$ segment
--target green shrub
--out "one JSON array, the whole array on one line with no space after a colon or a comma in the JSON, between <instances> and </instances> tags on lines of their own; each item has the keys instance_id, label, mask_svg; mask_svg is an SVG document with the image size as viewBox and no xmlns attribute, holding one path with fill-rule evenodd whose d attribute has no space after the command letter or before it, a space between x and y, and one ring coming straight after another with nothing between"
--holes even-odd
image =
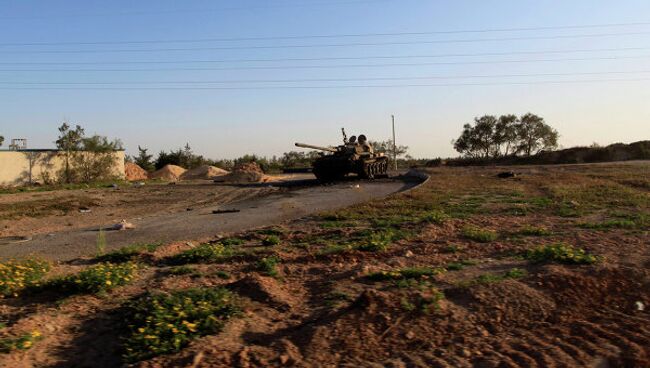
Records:
<instances>
[{"instance_id":1,"label":"green shrub","mask_svg":"<svg viewBox=\"0 0 650 368\"><path fill-rule=\"evenodd\" d=\"M0 339L0 353L9 353L16 350L27 350L33 347L34 343L42 338L41 333L37 330L35 330L30 333L26 334L16 337L9 337Z\"/></svg>"},{"instance_id":2,"label":"green shrub","mask_svg":"<svg viewBox=\"0 0 650 368\"><path fill-rule=\"evenodd\" d=\"M432 223L440 225L446 222L450 217L442 211L436 210L427 213L421 217L421 221L423 222Z\"/></svg>"},{"instance_id":3,"label":"green shrub","mask_svg":"<svg viewBox=\"0 0 650 368\"><path fill-rule=\"evenodd\" d=\"M369 274L367 278L374 281L398 280L409 279L422 279L420 278L435 276L445 271L439 268L423 267L410 267L397 270L389 271L382 271Z\"/></svg>"},{"instance_id":4,"label":"green shrub","mask_svg":"<svg viewBox=\"0 0 650 368\"><path fill-rule=\"evenodd\" d=\"M101 263L85 269L76 274L65 276L51 280L42 285L42 289L59 291L71 294L92 294L106 292L118 287L130 283L136 275L138 268L138 264L131 262L121 264Z\"/></svg>"},{"instance_id":5,"label":"green shrub","mask_svg":"<svg viewBox=\"0 0 650 368\"><path fill-rule=\"evenodd\" d=\"M492 242L498 238L498 234L494 231L470 226L465 226L462 231L462 235L466 238L479 242L484 243Z\"/></svg>"},{"instance_id":6,"label":"green shrub","mask_svg":"<svg viewBox=\"0 0 650 368\"><path fill-rule=\"evenodd\" d=\"M392 243L405 237L406 237L406 233L404 231L396 229L386 229L379 231L371 232L365 242L359 245L355 246L355 248L361 251L372 252L378 252L386 250L390 245Z\"/></svg>"},{"instance_id":7,"label":"green shrub","mask_svg":"<svg viewBox=\"0 0 650 368\"><path fill-rule=\"evenodd\" d=\"M279 273L277 269L277 265L281 262L280 258L272 256L274 257L267 257L263 258L257 262L256 267L257 270L266 275L273 277L278 277Z\"/></svg>"},{"instance_id":8,"label":"green shrub","mask_svg":"<svg viewBox=\"0 0 650 368\"><path fill-rule=\"evenodd\" d=\"M233 252L231 248L219 243L213 244L203 244L170 257L169 261L174 264L204 263L219 262L231 256Z\"/></svg>"},{"instance_id":9,"label":"green shrub","mask_svg":"<svg viewBox=\"0 0 650 368\"><path fill-rule=\"evenodd\" d=\"M131 261L135 261L142 253L147 252L152 252L156 250L162 243L153 243L149 244L135 244L124 247L115 251L110 252L99 256L94 259L99 262L122 263Z\"/></svg>"},{"instance_id":10,"label":"green shrub","mask_svg":"<svg viewBox=\"0 0 650 368\"><path fill-rule=\"evenodd\" d=\"M284 230L281 228L273 227L275 228L271 228L259 230L258 229L257 233L263 235L270 235L279 236L284 234Z\"/></svg>"},{"instance_id":11,"label":"green shrub","mask_svg":"<svg viewBox=\"0 0 650 368\"><path fill-rule=\"evenodd\" d=\"M168 270L168 273L172 275L179 275L177 276L184 275L194 275L198 273L197 270L192 267L185 265L180 265L182 266L177 266L173 267Z\"/></svg>"},{"instance_id":12,"label":"green shrub","mask_svg":"<svg viewBox=\"0 0 650 368\"><path fill-rule=\"evenodd\" d=\"M526 236L548 236L552 235L552 232L546 228L542 227L537 227L529 226L530 225L523 227L519 232L519 234Z\"/></svg>"},{"instance_id":13,"label":"green shrub","mask_svg":"<svg viewBox=\"0 0 650 368\"><path fill-rule=\"evenodd\" d=\"M224 238L219 241L219 243L223 244L225 246L236 246L244 244L244 240L239 238Z\"/></svg>"},{"instance_id":14,"label":"green shrub","mask_svg":"<svg viewBox=\"0 0 650 368\"><path fill-rule=\"evenodd\" d=\"M37 286L50 269L50 265L48 262L36 259L26 259L24 260L10 260L0 264L0 298L11 296L17 297L20 291L28 287Z\"/></svg>"},{"instance_id":15,"label":"green shrub","mask_svg":"<svg viewBox=\"0 0 650 368\"><path fill-rule=\"evenodd\" d=\"M526 251L525 258L534 262L555 262L569 264L592 264L598 261L598 257L594 255L586 253L583 249L576 248L567 244L560 243L556 244L542 246Z\"/></svg>"},{"instance_id":16,"label":"green shrub","mask_svg":"<svg viewBox=\"0 0 650 368\"><path fill-rule=\"evenodd\" d=\"M501 274L484 274L479 276L472 280L461 282L460 285L462 287L469 287L474 285L495 283L500 282L507 279L516 279L524 277L528 274L525 270L517 268L513 268L506 272Z\"/></svg>"},{"instance_id":17,"label":"green shrub","mask_svg":"<svg viewBox=\"0 0 650 368\"><path fill-rule=\"evenodd\" d=\"M280 239L277 235L268 235L270 236L266 236L262 241L262 245L267 246L272 246L280 244L281 240Z\"/></svg>"},{"instance_id":18,"label":"green shrub","mask_svg":"<svg viewBox=\"0 0 650 368\"><path fill-rule=\"evenodd\" d=\"M582 223L578 225L583 228L597 230L620 229L633 229L637 227L637 223L635 221L627 219L615 219L609 220L603 222L595 223Z\"/></svg>"},{"instance_id":19,"label":"green shrub","mask_svg":"<svg viewBox=\"0 0 650 368\"><path fill-rule=\"evenodd\" d=\"M238 314L239 309L231 292L222 288L209 289L202 288L179 291L169 294L148 294L127 304L124 317L127 333L123 340L123 345L125 350L124 359L129 362L135 362L163 354L178 352L192 340L199 337L219 332L227 320Z\"/></svg>"},{"instance_id":20,"label":"green shrub","mask_svg":"<svg viewBox=\"0 0 650 368\"><path fill-rule=\"evenodd\" d=\"M458 271L464 269L465 266L469 266L474 265L478 262L471 260L461 260L461 261L449 263L445 268L450 271Z\"/></svg>"}]
</instances>

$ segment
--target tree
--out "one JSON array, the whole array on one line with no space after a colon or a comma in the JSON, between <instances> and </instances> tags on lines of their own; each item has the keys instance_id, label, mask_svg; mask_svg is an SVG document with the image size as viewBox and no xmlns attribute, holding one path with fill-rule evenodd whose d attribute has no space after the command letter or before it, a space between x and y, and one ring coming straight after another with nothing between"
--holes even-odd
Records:
<instances>
[{"instance_id":1,"label":"tree","mask_svg":"<svg viewBox=\"0 0 650 368\"><path fill-rule=\"evenodd\" d=\"M80 150L74 153L72 157L73 169L72 168L73 175L77 180L87 183L96 181L112 179L116 174L113 170L116 160L115 151L123 149L121 141L116 139L111 141L106 137L97 135L89 137L82 137L80 145Z\"/></svg>"},{"instance_id":2,"label":"tree","mask_svg":"<svg viewBox=\"0 0 650 368\"><path fill-rule=\"evenodd\" d=\"M138 146L138 151L139 151L138 155L134 159L134 163L136 164L145 170L149 172L154 171L155 167L153 161L152 162L153 155L148 154L148 149Z\"/></svg>"},{"instance_id":3,"label":"tree","mask_svg":"<svg viewBox=\"0 0 650 368\"><path fill-rule=\"evenodd\" d=\"M516 133L519 144L517 148L518 152L528 156L535 154L543 150L551 150L557 148L558 144L559 133L554 129L545 123L543 118L531 113L528 113L521 117L519 122L516 126Z\"/></svg>"},{"instance_id":4,"label":"tree","mask_svg":"<svg viewBox=\"0 0 650 368\"><path fill-rule=\"evenodd\" d=\"M486 159L518 154L529 155L535 154L543 149L556 149L559 133L545 123L541 117L529 113L518 119L515 115L502 115L498 119L494 116L488 115L474 119L474 124L465 124L459 138L452 142L455 149L466 157Z\"/></svg>"},{"instance_id":5,"label":"tree","mask_svg":"<svg viewBox=\"0 0 650 368\"><path fill-rule=\"evenodd\" d=\"M1 136L0 134L0 146L2 146L4 142L4 136Z\"/></svg>"},{"instance_id":6,"label":"tree","mask_svg":"<svg viewBox=\"0 0 650 368\"><path fill-rule=\"evenodd\" d=\"M516 152L517 135L517 131L516 127L518 122L517 116L512 114L500 116L495 126L494 141L496 147L494 151L496 153L503 156L507 156Z\"/></svg>"},{"instance_id":7,"label":"tree","mask_svg":"<svg viewBox=\"0 0 650 368\"><path fill-rule=\"evenodd\" d=\"M384 153L392 158L393 156L393 139L382 141L372 141L370 142L375 152L379 152ZM398 159L402 157L407 155L409 147L402 145L397 145L395 150L397 155Z\"/></svg>"},{"instance_id":8,"label":"tree","mask_svg":"<svg viewBox=\"0 0 650 368\"><path fill-rule=\"evenodd\" d=\"M459 138L453 142L455 150L468 157L477 158L488 158L499 150L495 145L495 141L497 120L496 116L486 115L479 118L474 118L474 125L469 124L465 124L462 132Z\"/></svg>"},{"instance_id":9,"label":"tree","mask_svg":"<svg viewBox=\"0 0 650 368\"><path fill-rule=\"evenodd\" d=\"M71 130L68 123L64 122L58 129L60 134L55 143L56 143L57 148L63 152L65 160L63 174L65 182L70 184L73 180L70 162L74 152L78 151L84 135L84 129L77 125L75 129Z\"/></svg>"}]
</instances>

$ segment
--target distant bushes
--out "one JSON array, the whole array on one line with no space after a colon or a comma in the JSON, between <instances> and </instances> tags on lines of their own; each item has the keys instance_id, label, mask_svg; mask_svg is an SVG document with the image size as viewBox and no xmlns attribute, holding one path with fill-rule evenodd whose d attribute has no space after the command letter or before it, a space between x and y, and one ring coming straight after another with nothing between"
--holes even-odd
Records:
<instances>
[{"instance_id":1,"label":"distant bushes","mask_svg":"<svg viewBox=\"0 0 650 368\"><path fill-rule=\"evenodd\" d=\"M443 160L432 160L427 162L426 166L438 166L442 165L451 166L470 166L493 165L529 165L552 164L571 164L605 162L637 160L650 160L650 140L645 140L628 144L618 143L603 147L594 146L590 147L576 147L554 151L543 151L531 156L514 156L491 158L462 158Z\"/></svg>"}]
</instances>

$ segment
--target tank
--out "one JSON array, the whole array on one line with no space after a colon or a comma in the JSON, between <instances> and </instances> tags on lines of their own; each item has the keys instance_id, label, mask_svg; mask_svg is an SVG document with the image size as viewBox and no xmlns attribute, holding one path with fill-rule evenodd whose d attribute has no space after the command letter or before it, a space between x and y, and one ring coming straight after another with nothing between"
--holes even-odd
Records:
<instances>
[{"instance_id":1,"label":"tank","mask_svg":"<svg viewBox=\"0 0 650 368\"><path fill-rule=\"evenodd\" d=\"M334 147L325 147L301 143L295 143L295 146L303 148L318 150L323 152L320 157L313 162L312 170L317 179L322 182L329 182L342 179L350 174L355 174L364 179L373 179L387 176L388 166L388 157L381 153L376 153L364 152L359 146L349 143L344 132L344 144Z\"/></svg>"}]
</instances>

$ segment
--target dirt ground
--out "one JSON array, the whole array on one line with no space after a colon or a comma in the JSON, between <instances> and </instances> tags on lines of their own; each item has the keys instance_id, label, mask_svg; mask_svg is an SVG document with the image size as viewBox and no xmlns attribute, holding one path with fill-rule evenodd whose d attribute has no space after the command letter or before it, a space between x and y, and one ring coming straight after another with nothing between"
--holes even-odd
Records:
<instances>
[{"instance_id":1,"label":"dirt ground","mask_svg":"<svg viewBox=\"0 0 650 368\"><path fill-rule=\"evenodd\" d=\"M130 184L121 185L116 188L96 188L84 190L61 190L42 192L6 194L0 195L0 236L20 236L51 233L67 230L86 228L94 226L109 226L125 219L129 220L185 211L189 208L199 208L219 204L225 204L271 193L280 189L261 185L248 187L232 185L214 185L211 181L196 180L173 184L151 182L141 187ZM91 212L83 212L87 208Z\"/></svg>"},{"instance_id":2,"label":"dirt ground","mask_svg":"<svg viewBox=\"0 0 650 368\"><path fill-rule=\"evenodd\" d=\"M165 245L136 255L143 267L133 282L105 294L64 297L53 295L26 295L0 300L2 337L19 336L35 329L44 335L29 349L0 354L0 367L113 367L121 364L123 330L120 326L123 306L146 291L172 292L179 289L224 287L234 292L242 312L228 321L220 332L199 337L178 351L131 364L137 367L555 367L650 367L650 163L626 164L428 169L431 179L418 189L355 207L293 221L272 229L256 229L234 235L239 243L226 258L186 261L184 273L176 272L169 258L192 247L186 244ZM76 272L96 262L90 258L86 264L57 264L47 277ZM499 179L495 174L507 170L518 172L515 178ZM275 261L271 268L263 266L271 256ZM278 238L271 243L268 233Z\"/></svg>"}]
</instances>

